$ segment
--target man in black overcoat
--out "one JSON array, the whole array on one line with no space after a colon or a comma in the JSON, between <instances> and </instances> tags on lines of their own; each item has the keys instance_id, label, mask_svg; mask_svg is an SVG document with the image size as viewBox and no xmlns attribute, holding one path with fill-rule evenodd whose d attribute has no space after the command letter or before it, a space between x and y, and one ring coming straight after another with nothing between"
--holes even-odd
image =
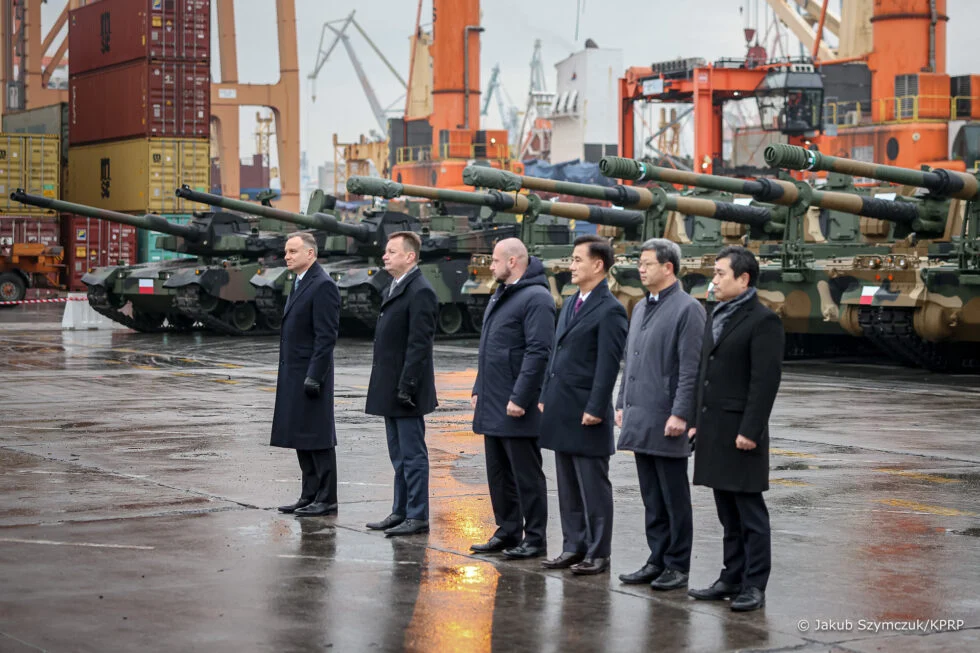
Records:
<instances>
[{"instance_id":1,"label":"man in black overcoat","mask_svg":"<svg viewBox=\"0 0 980 653\"><path fill-rule=\"evenodd\" d=\"M407 231L390 234L383 258L385 269L393 278L383 298L375 331L373 359L365 410L368 414L384 416L389 454L394 470L394 496L391 514L383 520L366 524L369 529L383 530L388 537L428 532L428 496L429 462L424 438L425 432L424 415L433 412L437 405L433 363L433 346L438 310L436 294L417 266L422 242L417 233Z\"/></svg>"},{"instance_id":2,"label":"man in black overcoat","mask_svg":"<svg viewBox=\"0 0 980 653\"><path fill-rule=\"evenodd\" d=\"M547 491L538 439L541 416L537 406L541 385L554 340L555 308L542 263L529 255L524 244L516 237L498 242L492 254L491 271L499 284L485 311L479 349L478 370L471 397L474 410L473 431L484 436L489 494L498 529L487 542L471 545L473 551L483 553L502 551L505 558L520 559L542 556L546 553Z\"/></svg>"},{"instance_id":3,"label":"man in black overcoat","mask_svg":"<svg viewBox=\"0 0 980 653\"><path fill-rule=\"evenodd\" d=\"M759 273L758 263L753 254L744 247L733 246L722 249L716 260L713 281L714 296L719 302L708 314L699 369L697 420L691 435L696 437L693 483L713 488L717 512L724 531L723 549L724 567L718 580L709 588L689 590L691 597L703 600L733 599L730 606L733 611L748 611L763 607L771 565L771 542L769 518L763 495L768 488L769 417L779 388L784 342L784 331L779 318L759 302L755 288Z\"/></svg>"},{"instance_id":4,"label":"man in black overcoat","mask_svg":"<svg viewBox=\"0 0 980 653\"><path fill-rule=\"evenodd\" d=\"M539 406L543 413L539 439L540 447L554 450L564 550L558 557L543 562L542 566L551 569L569 569L576 574L596 574L608 571L611 546L613 511L612 487L608 476L609 458L614 453L612 393L619 370L628 328L626 310L609 290L605 277L614 260L613 250L605 238L589 234L575 240L571 266L572 282L578 286L578 292L564 303L558 322L554 349L546 373Z\"/></svg>"},{"instance_id":5,"label":"man in black overcoat","mask_svg":"<svg viewBox=\"0 0 980 653\"><path fill-rule=\"evenodd\" d=\"M283 313L280 337L280 352L275 407L272 429L271 446L296 449L302 476L302 488L299 500L293 504L279 507L280 512L306 516L336 514L338 507L335 447L337 443L334 416L334 371L333 354L339 330L340 296L336 284L316 263L317 245L312 235L306 232L296 232L288 237L285 248L286 267L296 276Z\"/></svg>"}]
</instances>

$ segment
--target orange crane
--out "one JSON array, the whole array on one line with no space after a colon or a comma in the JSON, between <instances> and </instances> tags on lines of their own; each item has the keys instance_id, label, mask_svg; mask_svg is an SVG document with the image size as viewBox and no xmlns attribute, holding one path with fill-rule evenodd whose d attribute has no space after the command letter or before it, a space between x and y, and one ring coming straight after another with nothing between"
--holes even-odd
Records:
<instances>
[{"instance_id":1,"label":"orange crane","mask_svg":"<svg viewBox=\"0 0 980 653\"><path fill-rule=\"evenodd\" d=\"M432 110L429 115L392 120L389 125L391 177L400 183L441 187L467 189L462 180L462 169L475 161L487 161L491 166L523 172L523 165L511 159L507 130L480 130L480 32L480 0L433 0L433 41L430 47L433 74L432 97Z\"/></svg>"}]
</instances>

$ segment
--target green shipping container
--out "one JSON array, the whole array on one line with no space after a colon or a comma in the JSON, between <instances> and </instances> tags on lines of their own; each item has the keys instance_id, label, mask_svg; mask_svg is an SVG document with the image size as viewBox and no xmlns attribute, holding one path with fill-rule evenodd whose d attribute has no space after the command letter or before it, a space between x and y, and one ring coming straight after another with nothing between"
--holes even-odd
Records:
<instances>
[{"instance_id":1,"label":"green shipping container","mask_svg":"<svg viewBox=\"0 0 980 653\"><path fill-rule=\"evenodd\" d=\"M138 229L138 259L140 263L165 261L182 258L195 258L191 255L162 249L157 246L157 237L165 235L159 232L142 229ZM164 214L163 217L173 224L186 225L191 221L193 216L185 214Z\"/></svg>"}]
</instances>

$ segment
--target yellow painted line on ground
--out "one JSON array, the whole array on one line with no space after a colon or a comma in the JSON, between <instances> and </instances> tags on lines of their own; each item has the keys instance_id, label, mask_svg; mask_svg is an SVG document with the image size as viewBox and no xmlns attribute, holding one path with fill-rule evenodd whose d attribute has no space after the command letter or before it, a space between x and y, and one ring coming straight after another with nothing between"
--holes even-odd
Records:
<instances>
[{"instance_id":1,"label":"yellow painted line on ground","mask_svg":"<svg viewBox=\"0 0 980 653\"><path fill-rule=\"evenodd\" d=\"M240 382L235 380L229 379L212 379L213 383L214 382L233 385L238 383Z\"/></svg>"},{"instance_id":2,"label":"yellow painted line on ground","mask_svg":"<svg viewBox=\"0 0 980 653\"><path fill-rule=\"evenodd\" d=\"M961 480L949 478L934 474L884 468L878 468L873 471L900 476L911 479L943 484L950 483L961 483Z\"/></svg>"},{"instance_id":3,"label":"yellow painted line on ground","mask_svg":"<svg viewBox=\"0 0 980 653\"><path fill-rule=\"evenodd\" d=\"M471 436L476 437L476 434L469 430L443 430L435 429L435 432L440 435L453 436Z\"/></svg>"},{"instance_id":4,"label":"yellow painted line on ground","mask_svg":"<svg viewBox=\"0 0 980 653\"><path fill-rule=\"evenodd\" d=\"M172 376L194 378L192 377L198 376L197 375L189 373L181 372L174 372L173 371Z\"/></svg>"},{"instance_id":5,"label":"yellow painted line on ground","mask_svg":"<svg viewBox=\"0 0 980 653\"><path fill-rule=\"evenodd\" d=\"M107 360L103 361L104 364L113 365L121 365L122 363L121 361L111 360Z\"/></svg>"},{"instance_id":6,"label":"yellow painted line on ground","mask_svg":"<svg viewBox=\"0 0 980 653\"><path fill-rule=\"evenodd\" d=\"M812 454L782 449L774 448L770 449L770 453L776 455L780 455L789 457L802 458L815 458L816 456Z\"/></svg>"},{"instance_id":7,"label":"yellow painted line on ground","mask_svg":"<svg viewBox=\"0 0 980 653\"><path fill-rule=\"evenodd\" d=\"M196 363L200 362L195 359L191 358L180 358L176 360L179 360L180 362L191 363Z\"/></svg>"},{"instance_id":8,"label":"yellow painted line on ground","mask_svg":"<svg viewBox=\"0 0 980 653\"><path fill-rule=\"evenodd\" d=\"M133 366L135 369L148 370L154 370L158 369L157 366L149 365L135 365Z\"/></svg>"},{"instance_id":9,"label":"yellow painted line on ground","mask_svg":"<svg viewBox=\"0 0 980 653\"><path fill-rule=\"evenodd\" d=\"M228 369L240 369L244 366L230 363L219 363L215 366Z\"/></svg>"},{"instance_id":10,"label":"yellow painted line on ground","mask_svg":"<svg viewBox=\"0 0 980 653\"><path fill-rule=\"evenodd\" d=\"M772 485L776 485L792 487L799 487L811 485L803 481L792 479L784 479L778 478L776 479L771 479L770 482Z\"/></svg>"},{"instance_id":11,"label":"yellow painted line on ground","mask_svg":"<svg viewBox=\"0 0 980 653\"><path fill-rule=\"evenodd\" d=\"M275 393L276 391L276 387L272 386L264 386L259 388L260 391Z\"/></svg>"},{"instance_id":12,"label":"yellow painted line on ground","mask_svg":"<svg viewBox=\"0 0 980 653\"><path fill-rule=\"evenodd\" d=\"M928 505L906 500L894 499L882 499L877 502L891 507L902 508L914 511L942 516L977 516L976 513L938 506Z\"/></svg>"}]
</instances>

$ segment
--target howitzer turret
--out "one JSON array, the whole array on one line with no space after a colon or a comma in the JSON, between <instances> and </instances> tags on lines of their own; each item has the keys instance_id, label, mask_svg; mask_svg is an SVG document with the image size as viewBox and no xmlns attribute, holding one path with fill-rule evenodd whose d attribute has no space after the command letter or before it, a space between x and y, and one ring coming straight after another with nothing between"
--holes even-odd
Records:
<instances>
[{"instance_id":1,"label":"howitzer turret","mask_svg":"<svg viewBox=\"0 0 980 653\"><path fill-rule=\"evenodd\" d=\"M944 169L934 169L930 171L915 170L894 166L883 165L826 155L816 151L786 144L774 144L766 147L764 157L768 166L796 170L838 172L856 177L864 177L881 181L924 188L939 196L968 200L980 199L980 183L975 176L962 172Z\"/></svg>"}]
</instances>

